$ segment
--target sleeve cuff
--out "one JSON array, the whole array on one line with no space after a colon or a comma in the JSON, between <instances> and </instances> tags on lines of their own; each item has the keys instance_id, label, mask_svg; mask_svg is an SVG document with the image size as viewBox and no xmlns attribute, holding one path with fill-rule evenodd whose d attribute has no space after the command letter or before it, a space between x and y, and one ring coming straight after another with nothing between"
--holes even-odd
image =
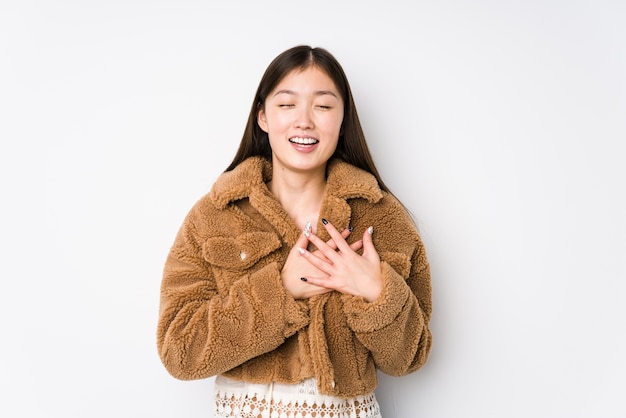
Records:
<instances>
[{"instance_id":1,"label":"sleeve cuff","mask_svg":"<svg viewBox=\"0 0 626 418\"><path fill-rule=\"evenodd\" d=\"M376 301L369 303L364 298L356 296L348 295L343 295L344 308L349 326L356 332L372 332L383 328L393 322L403 309L407 300L410 296L410 290L404 279L386 262L381 262L381 270L383 281L383 288L381 293Z\"/></svg>"}]
</instances>

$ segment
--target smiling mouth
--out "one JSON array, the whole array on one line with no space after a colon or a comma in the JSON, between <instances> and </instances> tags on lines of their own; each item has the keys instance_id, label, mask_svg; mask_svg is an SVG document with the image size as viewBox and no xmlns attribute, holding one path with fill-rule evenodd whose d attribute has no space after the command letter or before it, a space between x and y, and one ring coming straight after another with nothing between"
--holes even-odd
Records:
<instances>
[{"instance_id":1,"label":"smiling mouth","mask_svg":"<svg viewBox=\"0 0 626 418\"><path fill-rule=\"evenodd\" d=\"M311 138L294 137L289 139L289 142L300 145L313 145L318 143L319 142L317 139Z\"/></svg>"}]
</instances>

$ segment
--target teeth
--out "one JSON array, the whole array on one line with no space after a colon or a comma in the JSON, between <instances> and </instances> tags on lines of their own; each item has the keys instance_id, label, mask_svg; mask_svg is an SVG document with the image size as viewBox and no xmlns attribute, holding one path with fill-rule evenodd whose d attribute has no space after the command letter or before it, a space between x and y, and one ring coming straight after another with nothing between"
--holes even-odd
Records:
<instances>
[{"instance_id":1,"label":"teeth","mask_svg":"<svg viewBox=\"0 0 626 418\"><path fill-rule=\"evenodd\" d=\"M305 138L295 137L290 139L290 142L299 144L306 145L314 144L318 142L316 139L310 138Z\"/></svg>"}]
</instances>

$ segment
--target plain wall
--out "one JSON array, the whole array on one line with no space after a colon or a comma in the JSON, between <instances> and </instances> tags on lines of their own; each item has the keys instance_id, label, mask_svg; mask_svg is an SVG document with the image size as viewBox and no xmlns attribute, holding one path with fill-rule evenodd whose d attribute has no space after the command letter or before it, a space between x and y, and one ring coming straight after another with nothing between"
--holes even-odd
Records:
<instances>
[{"instance_id":1,"label":"plain wall","mask_svg":"<svg viewBox=\"0 0 626 418\"><path fill-rule=\"evenodd\" d=\"M238 145L257 84L270 59L287 48L302 43L328 48L340 61L348 74L369 144L384 179L418 219L432 266L434 301L434 348L425 368L403 378L382 376L377 392L385 418L584 417L626 417L626 347L626 249L624 144L626 137L626 2L605 0L571 1L444 0L367 2L349 1L30 1L0 2L0 152L2 284L0 290L0 416L10 417L211 417L212 379L182 383L168 375L158 359L155 342L160 280L165 257L184 216L231 160Z\"/></svg>"}]
</instances>

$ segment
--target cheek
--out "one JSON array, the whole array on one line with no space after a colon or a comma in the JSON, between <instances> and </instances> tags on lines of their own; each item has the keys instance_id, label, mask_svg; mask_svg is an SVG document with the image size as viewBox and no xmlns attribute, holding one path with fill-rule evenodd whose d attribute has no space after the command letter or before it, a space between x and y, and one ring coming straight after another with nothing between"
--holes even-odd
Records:
<instances>
[{"instance_id":1,"label":"cheek","mask_svg":"<svg viewBox=\"0 0 626 418\"><path fill-rule=\"evenodd\" d=\"M277 112L275 113L270 113L267 115L266 122L267 126L272 130L276 131L277 130L282 130L290 124L290 120L289 120L287 115L283 113Z\"/></svg>"},{"instance_id":2,"label":"cheek","mask_svg":"<svg viewBox=\"0 0 626 418\"><path fill-rule=\"evenodd\" d=\"M327 125L329 130L331 130L339 135L340 132L342 127L343 121L343 115L337 115L337 117L335 117L330 121L329 121Z\"/></svg>"}]
</instances>

